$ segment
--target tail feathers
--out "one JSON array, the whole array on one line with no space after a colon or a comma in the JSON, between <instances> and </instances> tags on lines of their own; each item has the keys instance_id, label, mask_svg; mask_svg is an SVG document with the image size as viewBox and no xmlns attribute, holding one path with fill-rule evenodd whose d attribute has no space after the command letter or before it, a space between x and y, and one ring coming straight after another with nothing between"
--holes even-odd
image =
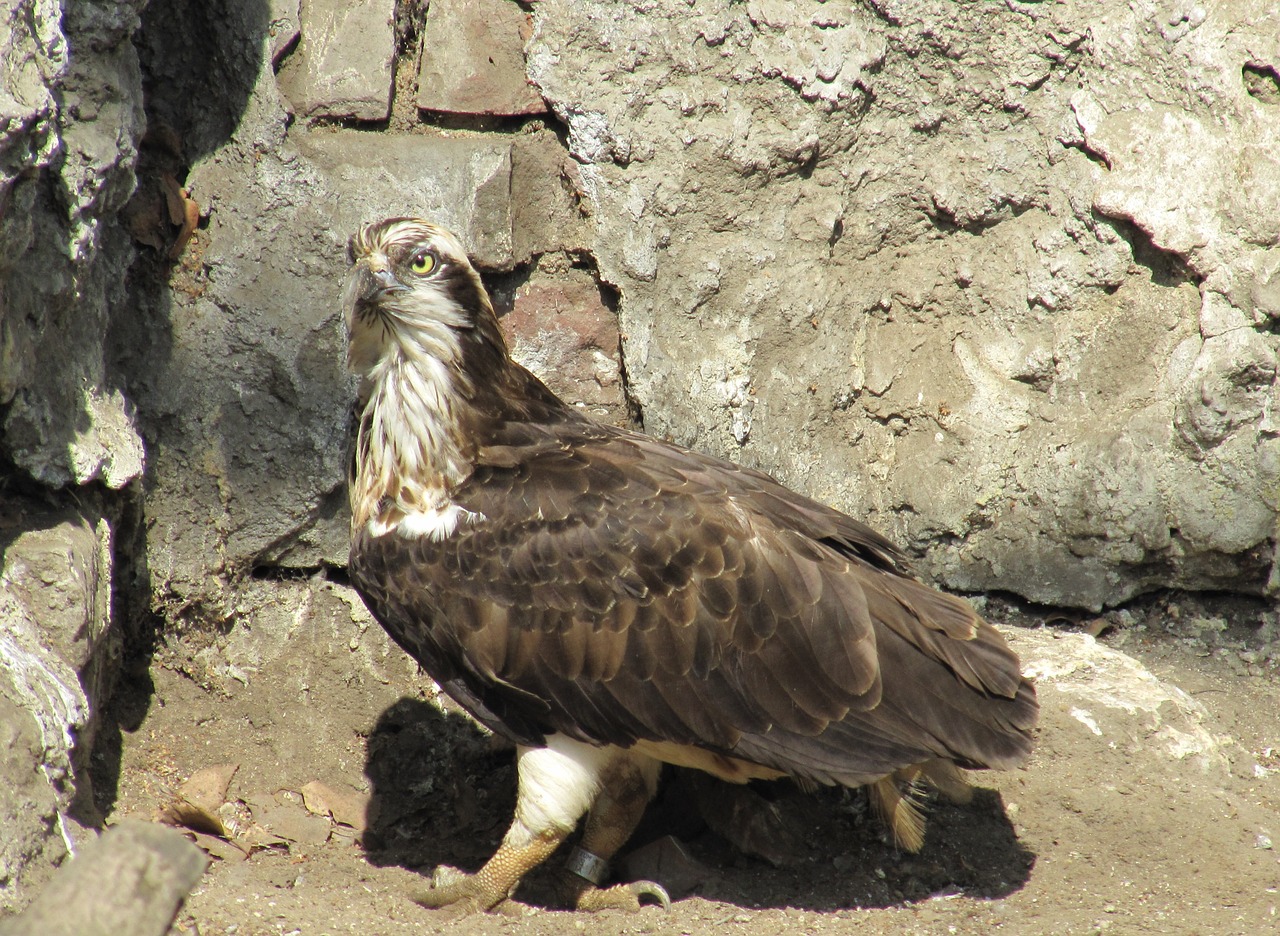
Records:
<instances>
[{"instance_id":1,"label":"tail feathers","mask_svg":"<svg viewBox=\"0 0 1280 936\"><path fill-rule=\"evenodd\" d=\"M890 830L898 847L912 853L918 852L924 844L925 819L921 810L924 782L933 787L950 802L963 805L971 801L974 792L953 761L937 758L897 770L892 774L881 778L868 786L871 801L877 814Z\"/></svg>"},{"instance_id":2,"label":"tail feathers","mask_svg":"<svg viewBox=\"0 0 1280 936\"><path fill-rule=\"evenodd\" d=\"M872 804L881 821L890 829L896 845L903 850L914 853L920 851L924 843L925 821L918 804L919 789L914 780L900 786L894 774L878 780L868 787Z\"/></svg>"},{"instance_id":3,"label":"tail feathers","mask_svg":"<svg viewBox=\"0 0 1280 936\"><path fill-rule=\"evenodd\" d=\"M941 757L906 769L917 770L926 782L933 787L949 802L956 805L965 805L971 802L973 797L973 789L954 762Z\"/></svg>"}]
</instances>

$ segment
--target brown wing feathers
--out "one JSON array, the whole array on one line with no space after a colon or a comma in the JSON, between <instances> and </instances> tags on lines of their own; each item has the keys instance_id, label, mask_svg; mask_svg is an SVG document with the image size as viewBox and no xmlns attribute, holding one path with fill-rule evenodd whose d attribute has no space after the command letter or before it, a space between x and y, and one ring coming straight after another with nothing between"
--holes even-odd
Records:
<instances>
[{"instance_id":1,"label":"brown wing feathers","mask_svg":"<svg viewBox=\"0 0 1280 936\"><path fill-rule=\"evenodd\" d=\"M692 744L823 782L862 783L905 765L941 756L972 766L1005 766L1026 754L1036 709L1033 692L1001 638L963 603L905 577L905 560L892 544L843 515L785 490L766 476L631 434L569 419L548 429L515 423L480 449L482 464L454 496L465 507L489 518L442 541L357 534L352 560L357 583L395 583L369 600L391 633L442 681L457 680L474 701L477 717L527 743L552 730L599 742L629 744L638 739Z\"/></svg>"}]
</instances>

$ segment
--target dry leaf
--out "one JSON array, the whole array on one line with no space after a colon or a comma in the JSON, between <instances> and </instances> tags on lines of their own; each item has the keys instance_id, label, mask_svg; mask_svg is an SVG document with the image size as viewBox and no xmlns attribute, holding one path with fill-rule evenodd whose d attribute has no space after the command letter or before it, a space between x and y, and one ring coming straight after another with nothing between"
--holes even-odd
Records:
<instances>
[{"instance_id":1,"label":"dry leaf","mask_svg":"<svg viewBox=\"0 0 1280 936\"><path fill-rule=\"evenodd\" d=\"M258 850L272 848L288 848L288 841L281 836L277 835L258 824L255 824L243 832L242 838L244 843L252 850Z\"/></svg>"},{"instance_id":2,"label":"dry leaf","mask_svg":"<svg viewBox=\"0 0 1280 936\"><path fill-rule=\"evenodd\" d=\"M313 780L302 786L300 790L306 809L313 814L327 817L331 815L331 808L329 804L329 797L332 791L323 783Z\"/></svg>"},{"instance_id":3,"label":"dry leaf","mask_svg":"<svg viewBox=\"0 0 1280 936\"><path fill-rule=\"evenodd\" d=\"M367 795L351 790L335 789L319 781L312 781L300 788L306 809L314 814L331 817L335 822L362 832L366 828Z\"/></svg>"},{"instance_id":4,"label":"dry leaf","mask_svg":"<svg viewBox=\"0 0 1280 936\"><path fill-rule=\"evenodd\" d=\"M217 837L218 836L193 831L192 834L197 845L212 857L229 862L237 862L245 860L248 856L248 851L238 842Z\"/></svg>"},{"instance_id":5,"label":"dry leaf","mask_svg":"<svg viewBox=\"0 0 1280 936\"><path fill-rule=\"evenodd\" d=\"M173 801L161 809L161 819L168 824L187 828L196 832L225 837L227 832L218 811L225 801L227 788L239 765L228 764L201 769L191 776L177 791Z\"/></svg>"}]
</instances>

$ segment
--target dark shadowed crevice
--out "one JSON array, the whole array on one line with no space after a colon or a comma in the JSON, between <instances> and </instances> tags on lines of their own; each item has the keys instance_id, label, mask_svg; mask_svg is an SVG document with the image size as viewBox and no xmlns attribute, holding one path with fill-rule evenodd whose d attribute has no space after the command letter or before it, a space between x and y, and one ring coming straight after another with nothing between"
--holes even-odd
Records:
<instances>
[{"instance_id":1,"label":"dark shadowed crevice","mask_svg":"<svg viewBox=\"0 0 1280 936\"><path fill-rule=\"evenodd\" d=\"M1073 140L1062 142L1063 149L1071 149L1079 151L1088 159L1092 162L1106 169L1111 170L1111 165L1104 155L1090 148L1084 140Z\"/></svg>"},{"instance_id":2,"label":"dark shadowed crevice","mask_svg":"<svg viewBox=\"0 0 1280 936\"><path fill-rule=\"evenodd\" d=\"M1242 79L1246 90L1249 95L1263 104L1280 107L1280 74L1275 67L1261 62L1251 61L1242 66Z\"/></svg>"},{"instance_id":3,"label":"dark shadowed crevice","mask_svg":"<svg viewBox=\"0 0 1280 936\"><path fill-rule=\"evenodd\" d=\"M256 565L250 571L250 577L258 581L281 582L295 582L316 579L332 582L339 581L346 585L347 575L345 567L323 563L315 566L285 566L269 564Z\"/></svg>"},{"instance_id":4,"label":"dark shadowed crevice","mask_svg":"<svg viewBox=\"0 0 1280 936\"><path fill-rule=\"evenodd\" d=\"M529 281L541 255L535 255L526 262L517 264L509 270L480 270L482 280L490 296L496 316L501 320L513 309L518 291Z\"/></svg>"},{"instance_id":5,"label":"dark shadowed crevice","mask_svg":"<svg viewBox=\"0 0 1280 936\"><path fill-rule=\"evenodd\" d=\"M1172 251L1159 247L1148 233L1130 220L1106 216L1094 209L1093 218L1097 224L1109 227L1130 246L1134 262L1150 270L1152 282L1159 286L1174 287L1187 283L1199 287L1205 277L1194 271L1182 256Z\"/></svg>"}]
</instances>

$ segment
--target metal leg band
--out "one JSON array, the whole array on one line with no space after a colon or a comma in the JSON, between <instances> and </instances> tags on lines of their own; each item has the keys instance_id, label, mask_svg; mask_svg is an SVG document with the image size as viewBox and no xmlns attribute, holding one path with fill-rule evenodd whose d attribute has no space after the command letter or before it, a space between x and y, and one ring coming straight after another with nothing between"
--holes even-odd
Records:
<instances>
[{"instance_id":1,"label":"metal leg band","mask_svg":"<svg viewBox=\"0 0 1280 936\"><path fill-rule=\"evenodd\" d=\"M574 847L570 853L566 862L566 866L568 870L598 887L605 878L608 872L608 863L596 855L579 847Z\"/></svg>"}]
</instances>

